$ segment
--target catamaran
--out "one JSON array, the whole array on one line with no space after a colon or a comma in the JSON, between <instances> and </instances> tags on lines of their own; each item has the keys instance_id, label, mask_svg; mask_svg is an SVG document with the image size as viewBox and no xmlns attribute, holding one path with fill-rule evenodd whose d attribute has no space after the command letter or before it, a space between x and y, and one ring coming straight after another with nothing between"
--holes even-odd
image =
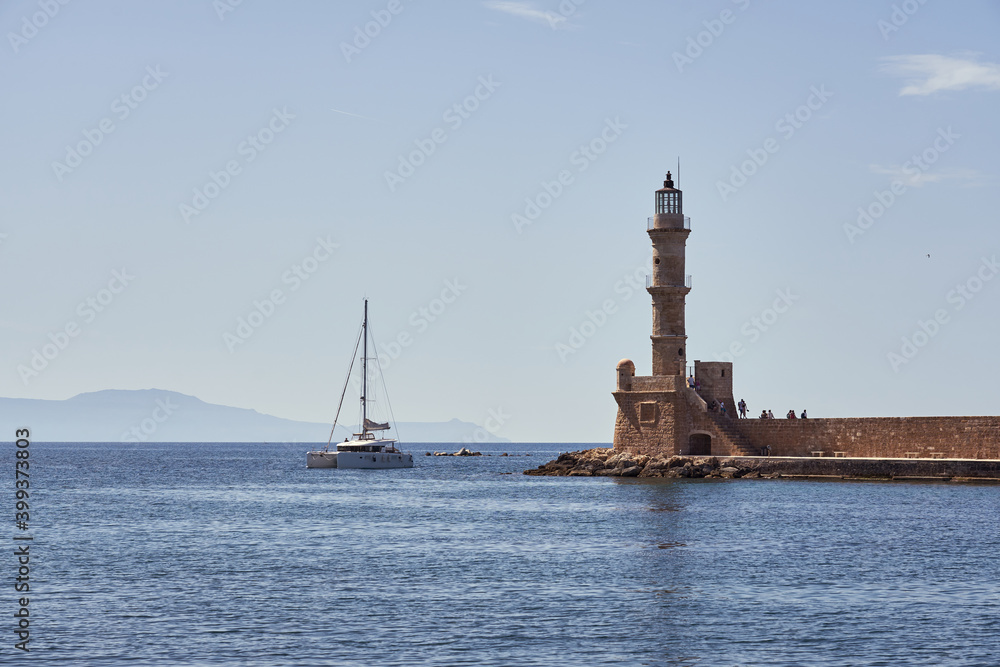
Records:
<instances>
[{"instance_id":1,"label":"catamaran","mask_svg":"<svg viewBox=\"0 0 1000 667\"><path fill-rule=\"evenodd\" d=\"M337 444L335 450L331 451L332 440L350 379L350 369L327 445L321 450L307 452L307 468L335 468L368 469L413 468L413 455L401 451L396 447L397 439L381 437L382 432L390 429L390 422L378 422L368 418L369 387L368 376L368 344L369 334L368 311L368 302L365 298L364 307L364 316L358 341L352 354L351 371L359 345L363 340L361 360L361 423L360 433L354 433L352 439Z\"/></svg>"}]
</instances>

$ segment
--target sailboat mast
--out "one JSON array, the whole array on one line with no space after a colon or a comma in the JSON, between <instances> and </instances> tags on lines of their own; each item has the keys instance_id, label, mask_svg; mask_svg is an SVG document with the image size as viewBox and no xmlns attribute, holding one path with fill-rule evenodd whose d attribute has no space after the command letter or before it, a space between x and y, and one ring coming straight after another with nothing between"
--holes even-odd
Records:
<instances>
[{"instance_id":1,"label":"sailboat mast","mask_svg":"<svg viewBox=\"0 0 1000 667\"><path fill-rule=\"evenodd\" d=\"M367 429L366 398L367 392L367 349L368 337L367 333L368 319L368 303L366 298L364 304L363 337L364 341L362 363L362 393L361 397L362 409L362 434L367 434Z\"/></svg>"}]
</instances>

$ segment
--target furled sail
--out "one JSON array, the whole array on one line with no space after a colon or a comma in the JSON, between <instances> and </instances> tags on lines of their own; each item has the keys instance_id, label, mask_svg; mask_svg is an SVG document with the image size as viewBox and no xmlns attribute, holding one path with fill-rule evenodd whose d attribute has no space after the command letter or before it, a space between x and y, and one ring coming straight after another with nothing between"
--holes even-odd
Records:
<instances>
[{"instance_id":1,"label":"furled sail","mask_svg":"<svg viewBox=\"0 0 1000 667\"><path fill-rule=\"evenodd\" d=\"M378 423L372 420L365 418L364 421L364 430L385 430L389 429L389 423Z\"/></svg>"}]
</instances>

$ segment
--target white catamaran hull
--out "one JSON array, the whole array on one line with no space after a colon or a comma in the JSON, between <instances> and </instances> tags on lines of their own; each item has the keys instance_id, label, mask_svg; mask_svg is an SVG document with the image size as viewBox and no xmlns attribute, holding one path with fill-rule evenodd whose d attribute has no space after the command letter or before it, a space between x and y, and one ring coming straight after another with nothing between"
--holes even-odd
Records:
<instances>
[{"instance_id":1,"label":"white catamaran hull","mask_svg":"<svg viewBox=\"0 0 1000 667\"><path fill-rule=\"evenodd\" d=\"M338 452L311 451L307 453L307 468L338 468Z\"/></svg>"},{"instance_id":2,"label":"white catamaran hull","mask_svg":"<svg viewBox=\"0 0 1000 667\"><path fill-rule=\"evenodd\" d=\"M393 453L383 452L337 452L337 467L343 469L374 469L413 468L413 458L411 454L398 452Z\"/></svg>"}]
</instances>

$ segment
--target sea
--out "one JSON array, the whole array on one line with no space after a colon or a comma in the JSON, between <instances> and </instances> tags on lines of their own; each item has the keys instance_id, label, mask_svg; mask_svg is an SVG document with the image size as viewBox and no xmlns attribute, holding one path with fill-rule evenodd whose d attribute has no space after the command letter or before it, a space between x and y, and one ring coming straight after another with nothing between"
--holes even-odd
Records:
<instances>
[{"instance_id":1,"label":"sea","mask_svg":"<svg viewBox=\"0 0 1000 667\"><path fill-rule=\"evenodd\" d=\"M483 444L480 457L426 457L426 451L459 449L463 444L411 445L416 467L405 470L306 469L303 444L156 444L30 443L29 527L15 530L15 446L1 445L7 544L0 562L0 663L51 665L230 665L498 666L633 665L997 666L1000 657L1000 485L964 483L531 477L521 473L583 444ZM18 545L30 544L30 593L15 593ZM20 597L29 597L28 653L16 648Z\"/></svg>"}]
</instances>

